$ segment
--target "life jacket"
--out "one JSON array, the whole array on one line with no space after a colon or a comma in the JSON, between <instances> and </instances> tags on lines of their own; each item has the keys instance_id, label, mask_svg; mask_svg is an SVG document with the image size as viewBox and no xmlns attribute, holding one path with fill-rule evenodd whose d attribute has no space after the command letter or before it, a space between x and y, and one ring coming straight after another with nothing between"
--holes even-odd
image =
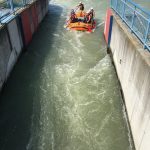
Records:
<instances>
[{"instance_id":1,"label":"life jacket","mask_svg":"<svg viewBox=\"0 0 150 150\"><path fill-rule=\"evenodd\" d=\"M75 13L71 13L71 17L70 17L72 21L76 18L76 14Z\"/></svg>"},{"instance_id":2,"label":"life jacket","mask_svg":"<svg viewBox=\"0 0 150 150\"><path fill-rule=\"evenodd\" d=\"M87 18L87 22L90 22L92 18L91 15L88 15Z\"/></svg>"},{"instance_id":3,"label":"life jacket","mask_svg":"<svg viewBox=\"0 0 150 150\"><path fill-rule=\"evenodd\" d=\"M94 15L94 12L90 12L89 16L90 15L93 19Z\"/></svg>"},{"instance_id":4,"label":"life jacket","mask_svg":"<svg viewBox=\"0 0 150 150\"><path fill-rule=\"evenodd\" d=\"M80 17L84 17L85 16L85 12L83 11L80 12Z\"/></svg>"},{"instance_id":5,"label":"life jacket","mask_svg":"<svg viewBox=\"0 0 150 150\"><path fill-rule=\"evenodd\" d=\"M89 12L91 13L88 13L86 17L87 17L87 22L91 22L91 21L94 16L93 12Z\"/></svg>"}]
</instances>

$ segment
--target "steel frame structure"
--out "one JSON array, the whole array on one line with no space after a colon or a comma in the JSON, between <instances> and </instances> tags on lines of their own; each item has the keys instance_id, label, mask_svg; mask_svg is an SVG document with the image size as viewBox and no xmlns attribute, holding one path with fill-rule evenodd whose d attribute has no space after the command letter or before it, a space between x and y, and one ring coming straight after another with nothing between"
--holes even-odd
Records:
<instances>
[{"instance_id":1,"label":"steel frame structure","mask_svg":"<svg viewBox=\"0 0 150 150\"><path fill-rule=\"evenodd\" d=\"M146 10L137 4L133 2L130 0L111 0L111 7L120 17L127 25L130 29L132 33L134 33L137 37L143 44L144 49L148 49L149 52L150 50L150 12Z\"/></svg>"}]
</instances>

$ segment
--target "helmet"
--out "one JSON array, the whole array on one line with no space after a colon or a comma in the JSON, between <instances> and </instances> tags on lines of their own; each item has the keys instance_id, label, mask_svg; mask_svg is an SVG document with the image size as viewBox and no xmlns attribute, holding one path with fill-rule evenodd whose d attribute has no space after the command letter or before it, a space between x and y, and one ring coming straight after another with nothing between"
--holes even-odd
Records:
<instances>
[{"instance_id":1,"label":"helmet","mask_svg":"<svg viewBox=\"0 0 150 150\"><path fill-rule=\"evenodd\" d=\"M79 4L83 4L80 0Z\"/></svg>"},{"instance_id":2,"label":"helmet","mask_svg":"<svg viewBox=\"0 0 150 150\"><path fill-rule=\"evenodd\" d=\"M90 10L94 10L92 6L90 9Z\"/></svg>"},{"instance_id":3,"label":"helmet","mask_svg":"<svg viewBox=\"0 0 150 150\"><path fill-rule=\"evenodd\" d=\"M73 10L72 8L71 13L75 13L74 8Z\"/></svg>"}]
</instances>

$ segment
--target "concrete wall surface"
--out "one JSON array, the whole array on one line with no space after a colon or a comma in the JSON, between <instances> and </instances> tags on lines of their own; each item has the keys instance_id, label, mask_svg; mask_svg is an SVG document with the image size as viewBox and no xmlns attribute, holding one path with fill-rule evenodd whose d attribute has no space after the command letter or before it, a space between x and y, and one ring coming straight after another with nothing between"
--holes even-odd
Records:
<instances>
[{"instance_id":1,"label":"concrete wall surface","mask_svg":"<svg viewBox=\"0 0 150 150\"><path fill-rule=\"evenodd\" d=\"M117 72L122 88L124 94L125 102L126 107L130 125L131 127L134 143L137 150L150 150L150 52L147 52L149 51L143 49L143 47L138 39L132 34L130 30L120 18L114 13L113 12L114 19L113 21L112 34L110 46L112 53L113 58Z\"/></svg>"},{"instance_id":2,"label":"concrete wall surface","mask_svg":"<svg viewBox=\"0 0 150 150\"><path fill-rule=\"evenodd\" d=\"M13 49L11 52L7 65L6 78L5 80L9 77L10 73L12 70L17 60L17 55L15 50Z\"/></svg>"},{"instance_id":3,"label":"concrete wall surface","mask_svg":"<svg viewBox=\"0 0 150 150\"><path fill-rule=\"evenodd\" d=\"M6 26L3 26L0 30L0 90L2 86L5 81L7 72L7 66L11 52L11 48L8 32Z\"/></svg>"},{"instance_id":4,"label":"concrete wall surface","mask_svg":"<svg viewBox=\"0 0 150 150\"><path fill-rule=\"evenodd\" d=\"M4 25L0 25L0 90L10 74L19 56L23 49L24 49L28 46L32 39L33 35L37 30L39 24L43 19L48 11L48 1L46 0L38 0L25 7L17 11L15 16L14 13L2 21Z\"/></svg>"},{"instance_id":5,"label":"concrete wall surface","mask_svg":"<svg viewBox=\"0 0 150 150\"><path fill-rule=\"evenodd\" d=\"M20 32L19 31L19 27L17 25L17 20L16 19L18 18L14 18L14 19L10 21L7 25L8 30L10 39L11 40L12 50L13 48L18 56L19 56L22 50L23 46L22 39L19 34Z\"/></svg>"}]
</instances>

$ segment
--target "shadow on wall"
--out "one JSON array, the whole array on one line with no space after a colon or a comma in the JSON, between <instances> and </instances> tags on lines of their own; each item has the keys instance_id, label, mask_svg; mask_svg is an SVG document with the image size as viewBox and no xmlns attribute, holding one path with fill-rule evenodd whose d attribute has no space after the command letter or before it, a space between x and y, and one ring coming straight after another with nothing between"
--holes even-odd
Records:
<instances>
[{"instance_id":1,"label":"shadow on wall","mask_svg":"<svg viewBox=\"0 0 150 150\"><path fill-rule=\"evenodd\" d=\"M60 18L62 12L62 8L54 5L49 5L49 12L43 21L33 39L26 53L23 54L15 67L2 92L0 98L0 150L24 150L28 149L27 145L28 145L30 139L31 133L31 127L33 114L34 112L36 126L40 126L39 122L40 114L40 97L39 95L41 88L39 83L42 77L41 76L46 57L50 54L52 49L52 45L54 41L52 35L55 31ZM52 13L52 10L57 10L56 13ZM36 128L35 131L36 133ZM38 136L37 139L38 141Z\"/></svg>"}]
</instances>

